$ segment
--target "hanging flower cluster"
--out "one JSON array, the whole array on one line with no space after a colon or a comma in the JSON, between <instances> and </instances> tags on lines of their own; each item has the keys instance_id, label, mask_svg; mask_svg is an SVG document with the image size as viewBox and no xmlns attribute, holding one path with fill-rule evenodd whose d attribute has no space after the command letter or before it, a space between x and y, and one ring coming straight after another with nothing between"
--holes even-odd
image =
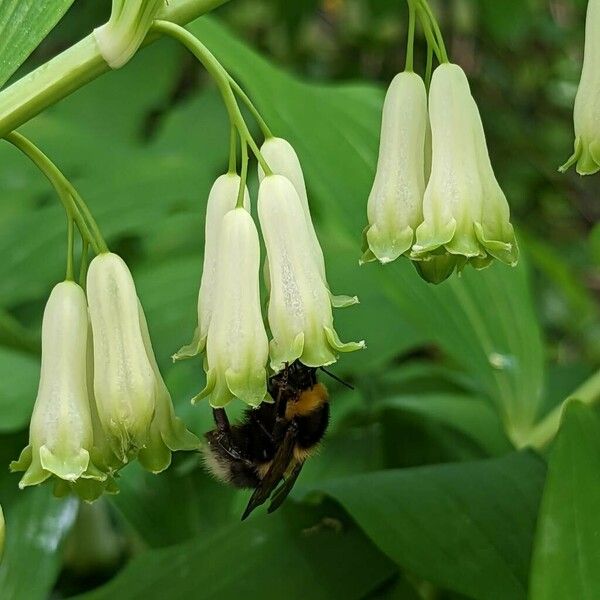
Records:
<instances>
[{"instance_id":1,"label":"hanging flower cluster","mask_svg":"<svg viewBox=\"0 0 600 600\"><path fill-rule=\"evenodd\" d=\"M42 327L42 360L39 386L30 425L29 443L18 459L11 464L11 471L25 471L18 486L22 488L50 480L55 483L55 491L59 496L71 490L84 499L93 500L104 492L116 492L115 478L120 468L137 457L145 468L157 474L170 466L172 450L197 450L200 442L174 414L172 401L157 366L143 313L129 269L119 256L105 251L92 260L87 276L87 295L75 281L65 281L54 286L45 308Z\"/></svg>"},{"instance_id":2,"label":"hanging flower cluster","mask_svg":"<svg viewBox=\"0 0 600 600\"><path fill-rule=\"evenodd\" d=\"M586 22L584 59L580 82L575 101L574 116L575 141L573 154L560 169L563 173L575 164L579 175L590 175L600 171L600 0L589 0L588 4Z\"/></svg>"},{"instance_id":3,"label":"hanging flower cluster","mask_svg":"<svg viewBox=\"0 0 600 600\"><path fill-rule=\"evenodd\" d=\"M384 102L378 163L374 183L368 199L367 211L369 224L364 230L362 262L377 261L385 264L403 255L411 259L422 277L429 282L438 283L469 264L478 269L486 268L494 258L513 266L518 260L518 247L510 220L508 202L497 181L489 158L483 126L464 71L457 65L448 62L439 29L425 3L419 0L423 23L429 41L439 55L441 62L431 77L428 98L425 83L412 69L412 40L409 40L409 58L406 71L397 75L390 84ZM437 41L433 36L432 31L438 31Z\"/></svg>"},{"instance_id":4,"label":"hanging flower cluster","mask_svg":"<svg viewBox=\"0 0 600 600\"><path fill-rule=\"evenodd\" d=\"M249 195L241 178L235 172L218 177L209 195L206 213L204 263L198 301L198 325L193 343L184 347L174 356L175 360L203 353L207 384L194 401L207 397L212 407L223 407L236 397L253 407L267 399L267 377L297 360L311 367L325 366L337 361L338 353L362 349L365 342L342 343L334 329L332 307L349 305L358 302L356 298L332 296L327 282L323 254L312 223L302 169L293 147L283 139L269 136L259 151L264 162L259 174L258 215L267 253L264 270L269 295L267 319L271 337L270 343L261 312L260 291L260 248L258 231L249 211Z\"/></svg>"}]
</instances>

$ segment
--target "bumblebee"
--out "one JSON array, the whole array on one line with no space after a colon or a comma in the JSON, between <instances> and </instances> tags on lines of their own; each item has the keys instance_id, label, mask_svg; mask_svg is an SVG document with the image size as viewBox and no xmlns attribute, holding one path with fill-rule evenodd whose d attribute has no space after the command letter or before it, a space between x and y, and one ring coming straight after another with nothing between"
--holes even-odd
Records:
<instances>
[{"instance_id":1,"label":"bumblebee","mask_svg":"<svg viewBox=\"0 0 600 600\"><path fill-rule=\"evenodd\" d=\"M257 409L247 409L241 423L231 426L224 408L212 409L216 428L205 434L207 445L204 450L204 459L207 469L218 479L239 488L253 488L254 491L242 516L242 520L246 519L253 510L272 498L267 512L272 513L282 504L296 482L305 461L316 448L324 436L328 426L330 413L328 394L325 386L317 381L316 370L296 361L269 379L268 390L273 402L263 402Z\"/></svg>"}]
</instances>

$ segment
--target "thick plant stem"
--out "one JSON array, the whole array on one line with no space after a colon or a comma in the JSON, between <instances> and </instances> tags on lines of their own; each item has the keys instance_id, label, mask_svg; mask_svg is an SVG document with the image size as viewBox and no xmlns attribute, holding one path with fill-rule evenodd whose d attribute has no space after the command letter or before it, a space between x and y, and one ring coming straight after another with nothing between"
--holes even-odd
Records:
<instances>
[{"instance_id":1,"label":"thick plant stem","mask_svg":"<svg viewBox=\"0 0 600 600\"><path fill-rule=\"evenodd\" d=\"M111 70L103 58L92 33L79 42L0 92L0 137L4 137L10 132L22 125L50 106L104 73ZM225 3L230 0L170 0L160 15L161 19L172 22L185 24ZM159 37L156 33L147 35L143 45L150 43Z\"/></svg>"},{"instance_id":2,"label":"thick plant stem","mask_svg":"<svg viewBox=\"0 0 600 600\"><path fill-rule=\"evenodd\" d=\"M559 429L563 411L567 403L571 400L577 400L582 402L587 405L592 405L600 401L600 369L582 384L567 397L563 402L544 417L518 445L521 447L532 447L539 450L543 449L553 440Z\"/></svg>"}]
</instances>

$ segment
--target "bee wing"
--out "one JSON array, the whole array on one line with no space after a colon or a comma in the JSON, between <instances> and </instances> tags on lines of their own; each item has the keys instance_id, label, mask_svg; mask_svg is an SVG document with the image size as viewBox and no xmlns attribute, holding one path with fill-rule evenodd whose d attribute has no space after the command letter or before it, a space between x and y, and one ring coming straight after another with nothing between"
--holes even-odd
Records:
<instances>
[{"instance_id":1,"label":"bee wing","mask_svg":"<svg viewBox=\"0 0 600 600\"><path fill-rule=\"evenodd\" d=\"M246 519L254 509L261 505L269 498L271 494L283 477L289 466L292 459L297 433L296 427L291 425L287 430L280 446L267 473L253 493L242 516L242 520Z\"/></svg>"},{"instance_id":2,"label":"bee wing","mask_svg":"<svg viewBox=\"0 0 600 600\"><path fill-rule=\"evenodd\" d=\"M268 511L269 514L278 509L290 493L302 469L304 462L297 462L289 476L284 481L276 490L272 496L272 500L269 506Z\"/></svg>"}]
</instances>

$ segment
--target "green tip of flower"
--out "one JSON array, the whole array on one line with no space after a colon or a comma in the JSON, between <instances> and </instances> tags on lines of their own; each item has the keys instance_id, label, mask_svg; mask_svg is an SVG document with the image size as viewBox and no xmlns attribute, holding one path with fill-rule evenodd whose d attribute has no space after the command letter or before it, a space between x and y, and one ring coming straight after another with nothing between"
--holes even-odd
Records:
<instances>
[{"instance_id":1,"label":"green tip of flower","mask_svg":"<svg viewBox=\"0 0 600 600\"><path fill-rule=\"evenodd\" d=\"M337 333L334 329L327 327L324 328L327 339L329 343L336 352L346 353L361 350L366 348L366 344L364 340L357 342L349 342L345 343L341 341Z\"/></svg>"},{"instance_id":2,"label":"green tip of flower","mask_svg":"<svg viewBox=\"0 0 600 600\"><path fill-rule=\"evenodd\" d=\"M586 143L581 137L577 137L574 144L574 152L564 164L559 167L559 172L564 173L569 170L572 166L576 165L576 170L578 174L583 176L592 175L600 171L600 141L594 141L590 143Z\"/></svg>"},{"instance_id":3,"label":"green tip of flower","mask_svg":"<svg viewBox=\"0 0 600 600\"><path fill-rule=\"evenodd\" d=\"M67 481L74 481L80 478L88 467L89 461L89 452L81 447L76 454L67 452L53 451L44 445L39 448L40 463L43 469Z\"/></svg>"},{"instance_id":4,"label":"green tip of flower","mask_svg":"<svg viewBox=\"0 0 600 600\"><path fill-rule=\"evenodd\" d=\"M190 343L183 346L174 354L171 357L173 362L195 357L202 352L205 346L206 339L200 337L200 328L196 326L193 337Z\"/></svg>"},{"instance_id":5,"label":"green tip of flower","mask_svg":"<svg viewBox=\"0 0 600 600\"><path fill-rule=\"evenodd\" d=\"M334 308L345 308L360 303L358 296L340 295L334 295L330 293L330 297L331 303Z\"/></svg>"},{"instance_id":6,"label":"green tip of flower","mask_svg":"<svg viewBox=\"0 0 600 600\"><path fill-rule=\"evenodd\" d=\"M409 225L399 232L390 227L386 227L382 228L376 225L372 225L364 234L368 248L375 258L382 264L388 264L407 252L411 248L414 238L414 231Z\"/></svg>"},{"instance_id":7,"label":"green tip of flower","mask_svg":"<svg viewBox=\"0 0 600 600\"><path fill-rule=\"evenodd\" d=\"M459 261L459 257L448 254L443 254L439 255L432 255L429 259L420 261L413 261L413 265L422 279L431 284L439 284L449 278L456 268Z\"/></svg>"}]
</instances>

